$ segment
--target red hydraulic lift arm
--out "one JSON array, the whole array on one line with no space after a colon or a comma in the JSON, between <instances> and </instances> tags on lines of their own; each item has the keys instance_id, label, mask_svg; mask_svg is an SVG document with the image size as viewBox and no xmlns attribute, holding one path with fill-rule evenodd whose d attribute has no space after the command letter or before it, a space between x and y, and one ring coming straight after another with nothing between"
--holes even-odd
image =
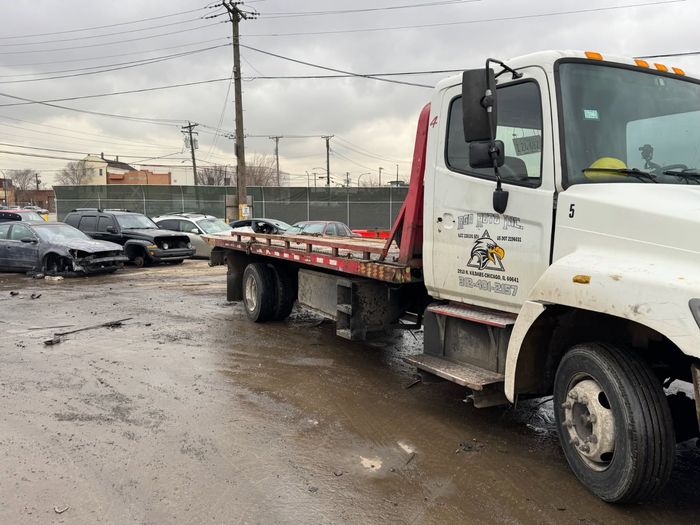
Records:
<instances>
[{"instance_id":1,"label":"red hydraulic lift arm","mask_svg":"<svg viewBox=\"0 0 700 525\"><path fill-rule=\"evenodd\" d=\"M414 267L422 267L423 215L424 181L426 152L430 112L430 104L427 104L422 110L419 117L416 135L408 193L391 230L389 237L386 241L382 255L382 260L386 256L394 239L399 245L399 256L397 262Z\"/></svg>"}]
</instances>

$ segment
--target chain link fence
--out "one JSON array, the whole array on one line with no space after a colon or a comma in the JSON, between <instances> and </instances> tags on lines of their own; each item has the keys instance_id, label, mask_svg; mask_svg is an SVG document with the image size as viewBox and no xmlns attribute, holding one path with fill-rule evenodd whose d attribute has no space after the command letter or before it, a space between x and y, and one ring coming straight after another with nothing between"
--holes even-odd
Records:
<instances>
[{"instance_id":1,"label":"chain link fence","mask_svg":"<svg viewBox=\"0 0 700 525\"><path fill-rule=\"evenodd\" d=\"M291 223L303 220L335 220L343 222L354 229L389 229L407 194L408 187L362 188L248 187L248 195L252 200L253 216L273 218ZM54 186L58 220L62 220L69 211L79 208L121 209L139 212L152 217L169 213L196 212L231 218L235 211L237 192L235 187L203 186L117 185L85 185L81 186Z\"/></svg>"}]
</instances>

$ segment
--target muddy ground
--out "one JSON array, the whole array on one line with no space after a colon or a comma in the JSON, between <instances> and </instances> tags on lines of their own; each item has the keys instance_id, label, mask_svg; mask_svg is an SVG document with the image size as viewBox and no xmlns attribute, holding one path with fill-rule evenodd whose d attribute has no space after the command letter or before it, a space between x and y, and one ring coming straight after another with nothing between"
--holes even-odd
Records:
<instances>
[{"instance_id":1,"label":"muddy ground","mask_svg":"<svg viewBox=\"0 0 700 525\"><path fill-rule=\"evenodd\" d=\"M570 474L558 446L547 403L527 402L513 408L476 409L463 401L464 391L449 384L408 386L414 372L401 361L405 354L419 352L421 334L398 334L369 343L352 343L336 338L333 326L299 310L285 323L257 325L247 320L241 306L225 302L224 268L208 268L204 262L187 261L183 266L127 270L107 276L49 282L16 275L0 274L0 523L585 523L697 523L700 455L692 442L680 446L672 482L660 500L646 505L610 506L590 495ZM121 328L91 330L70 335L54 347L43 344L55 332L130 317Z\"/></svg>"}]
</instances>

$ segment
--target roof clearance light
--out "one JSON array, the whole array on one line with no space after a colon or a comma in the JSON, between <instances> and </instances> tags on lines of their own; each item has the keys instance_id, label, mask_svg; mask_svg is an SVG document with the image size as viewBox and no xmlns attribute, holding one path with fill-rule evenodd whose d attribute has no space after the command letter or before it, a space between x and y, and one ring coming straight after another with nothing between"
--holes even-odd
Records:
<instances>
[{"instance_id":1,"label":"roof clearance light","mask_svg":"<svg viewBox=\"0 0 700 525\"><path fill-rule=\"evenodd\" d=\"M663 72L667 72L668 71L668 67L663 64L657 63L654 64L654 65L656 69Z\"/></svg>"},{"instance_id":2,"label":"roof clearance light","mask_svg":"<svg viewBox=\"0 0 700 525\"><path fill-rule=\"evenodd\" d=\"M635 59L635 63L640 67L648 68L649 67L649 63L647 61L640 59Z\"/></svg>"},{"instance_id":3,"label":"roof clearance light","mask_svg":"<svg viewBox=\"0 0 700 525\"><path fill-rule=\"evenodd\" d=\"M601 53L590 51L585 51L585 56L590 59L597 60L603 60L603 57Z\"/></svg>"},{"instance_id":4,"label":"roof clearance light","mask_svg":"<svg viewBox=\"0 0 700 525\"><path fill-rule=\"evenodd\" d=\"M685 74L684 70L681 69L676 67L672 67L673 72L679 75L684 76Z\"/></svg>"}]
</instances>

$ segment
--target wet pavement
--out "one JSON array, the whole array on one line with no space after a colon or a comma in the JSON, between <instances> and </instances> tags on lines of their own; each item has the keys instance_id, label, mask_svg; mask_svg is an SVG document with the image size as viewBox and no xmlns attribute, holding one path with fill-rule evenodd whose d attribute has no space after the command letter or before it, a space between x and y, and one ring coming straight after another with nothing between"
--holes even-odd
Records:
<instances>
[{"instance_id":1,"label":"wet pavement","mask_svg":"<svg viewBox=\"0 0 700 525\"><path fill-rule=\"evenodd\" d=\"M644 505L611 506L599 501L585 490L570 473L558 446L549 405L545 400L523 402L516 408L476 409L464 401L464 390L449 384L407 386L413 382L413 370L402 362L402 356L420 351L421 334L402 333L362 344L336 338L333 325L299 310L287 322L258 325L248 321L240 305L225 302L225 268L210 268L203 262L187 261L184 265L127 270L108 276L50 281L0 273L0 523L584 523L695 523L699 522L700 454L692 441L680 446L672 481L660 500ZM54 333L130 317L122 327L89 330L65 336L58 345L43 344Z\"/></svg>"}]
</instances>

